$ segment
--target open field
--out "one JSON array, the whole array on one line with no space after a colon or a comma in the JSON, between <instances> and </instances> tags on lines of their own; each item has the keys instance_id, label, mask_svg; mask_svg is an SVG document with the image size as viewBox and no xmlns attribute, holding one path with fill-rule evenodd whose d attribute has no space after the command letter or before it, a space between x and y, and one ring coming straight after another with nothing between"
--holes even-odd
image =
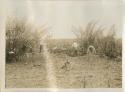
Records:
<instances>
[{"instance_id":1,"label":"open field","mask_svg":"<svg viewBox=\"0 0 125 92\"><path fill-rule=\"evenodd\" d=\"M108 87L114 88L118 87L121 88L122 86L122 63L121 61L119 62L111 60L109 60L105 58L100 58L100 57L96 55L90 56L85 55L85 56L70 57L64 54L49 54L49 57L46 59L43 58L41 54L34 57L23 61L28 61L28 63L26 65L25 62L7 63L6 66L6 87L9 88L46 88L50 87L67 88L110 88ZM65 63L68 60L70 62L68 66L67 67L63 67ZM54 85L56 86L51 86Z\"/></svg>"},{"instance_id":2,"label":"open field","mask_svg":"<svg viewBox=\"0 0 125 92\"><path fill-rule=\"evenodd\" d=\"M72 31L75 36L75 38L68 39L67 37L62 37L62 39L54 39L49 36L49 30L45 28L41 29L41 26L36 26L32 24L28 23L23 20L18 20L15 18L13 19L9 18L12 20L8 20L6 27L6 87L9 88L51 88L49 87L56 88L54 87L61 88L122 88L122 59L121 61L122 55L122 38L116 38L116 30L115 25L112 25L109 30L109 31L96 23L92 21L88 22L85 28L83 27L73 27ZM106 30L109 32L105 35Z\"/></svg>"},{"instance_id":3,"label":"open field","mask_svg":"<svg viewBox=\"0 0 125 92\"><path fill-rule=\"evenodd\" d=\"M7 2L7 15L5 19L5 43L5 58L6 64L5 66L6 88L122 88L122 45L123 23L122 19L123 15L123 6L122 2L110 2L103 0L105 2L96 2L92 0L87 1L81 0L77 2L73 2L70 0L59 0L55 0L52 2L49 0L46 2L31 0L28 1L24 0L20 0L21 2L14 0L14 2ZM121 1L123 0L116 0Z\"/></svg>"}]
</instances>

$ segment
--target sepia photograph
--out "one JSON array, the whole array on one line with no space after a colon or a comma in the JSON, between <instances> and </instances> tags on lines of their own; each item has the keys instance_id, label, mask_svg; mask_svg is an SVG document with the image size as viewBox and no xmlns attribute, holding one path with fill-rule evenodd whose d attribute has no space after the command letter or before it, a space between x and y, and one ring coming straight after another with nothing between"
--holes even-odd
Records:
<instances>
[{"instance_id":1,"label":"sepia photograph","mask_svg":"<svg viewBox=\"0 0 125 92\"><path fill-rule=\"evenodd\" d=\"M7 16L5 26L5 39L6 43L5 52L6 57L5 64L5 88L62 88L66 89L81 88L122 88L122 45L123 23L123 1L109 0L110 1L104 0L80 0L76 1L72 0L52 0L54 1L48 0L47 1L41 0L7 0L6 7L7 5Z\"/></svg>"}]
</instances>

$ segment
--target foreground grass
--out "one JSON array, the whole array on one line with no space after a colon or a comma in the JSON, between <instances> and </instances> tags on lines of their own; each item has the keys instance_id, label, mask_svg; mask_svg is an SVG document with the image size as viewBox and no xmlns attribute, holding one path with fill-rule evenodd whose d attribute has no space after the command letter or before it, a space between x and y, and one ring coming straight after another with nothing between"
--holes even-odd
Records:
<instances>
[{"instance_id":1,"label":"foreground grass","mask_svg":"<svg viewBox=\"0 0 125 92\"><path fill-rule=\"evenodd\" d=\"M97 56L92 56L90 57L86 56L70 57L64 54L50 54L50 58L53 63L55 75L56 84L58 88L100 88L110 88L108 87L115 88L117 87L121 88L122 86L122 62L117 62L112 60L108 60L104 58L101 58ZM47 74L46 60L42 56L38 56L38 57L28 59L28 63L26 64L23 62L12 63L6 64L6 87L9 88L46 88L50 87L49 83L50 83L48 79ZM66 68L62 68L62 67L65 63L68 60L70 63L68 67L68 71Z\"/></svg>"}]
</instances>

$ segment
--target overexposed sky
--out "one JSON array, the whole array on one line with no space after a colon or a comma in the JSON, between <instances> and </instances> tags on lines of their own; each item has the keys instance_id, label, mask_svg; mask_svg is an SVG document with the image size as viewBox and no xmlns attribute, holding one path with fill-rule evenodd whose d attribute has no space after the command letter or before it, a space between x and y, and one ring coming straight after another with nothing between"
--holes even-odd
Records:
<instances>
[{"instance_id":1,"label":"overexposed sky","mask_svg":"<svg viewBox=\"0 0 125 92\"><path fill-rule=\"evenodd\" d=\"M28 21L30 21L34 22L34 24L42 25L46 25L51 28L49 30L49 31L53 36L55 38L71 38L75 37L73 33L71 32L72 26L76 26L77 27L82 26L84 27L90 21L98 21L98 25L99 24L109 29L111 25L115 24L116 26L117 31L117 35L119 38L122 34L123 18L123 4L122 0L76 0L78 1L70 0L52 0L28 0L7 0L7 16L16 16L20 18L22 17L26 17Z\"/></svg>"}]
</instances>

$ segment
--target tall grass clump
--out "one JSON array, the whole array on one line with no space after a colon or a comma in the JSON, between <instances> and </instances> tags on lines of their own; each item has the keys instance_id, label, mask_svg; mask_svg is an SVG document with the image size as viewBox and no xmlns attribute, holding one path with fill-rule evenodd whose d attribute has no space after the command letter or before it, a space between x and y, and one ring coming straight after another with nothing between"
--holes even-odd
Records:
<instances>
[{"instance_id":1,"label":"tall grass clump","mask_svg":"<svg viewBox=\"0 0 125 92\"><path fill-rule=\"evenodd\" d=\"M91 45L95 47L97 54L102 55L108 56L110 58L116 58L117 56L121 56L122 52L122 42L120 38L119 40L116 36L116 32L115 25L112 25L109 30L108 30L102 26L96 25L98 24L92 21L90 22L89 22L85 28L79 27L80 28L73 27L73 30L72 30L75 35L76 35L78 43L80 44L80 47L83 53L86 54L87 50L87 48Z\"/></svg>"},{"instance_id":2,"label":"tall grass clump","mask_svg":"<svg viewBox=\"0 0 125 92\"><path fill-rule=\"evenodd\" d=\"M35 26L32 24L28 22L23 19L19 18L21 19L15 17L13 18L8 17L6 23L6 61L9 62L8 58L10 58L10 57L10 55L8 54L11 50L12 51L16 54L14 56L18 57L24 55L25 53L30 52L37 51L38 48L41 40L41 36L42 37L45 35L45 31L47 30L43 30L40 26L40 28ZM16 57L11 57L11 58L15 58Z\"/></svg>"}]
</instances>

